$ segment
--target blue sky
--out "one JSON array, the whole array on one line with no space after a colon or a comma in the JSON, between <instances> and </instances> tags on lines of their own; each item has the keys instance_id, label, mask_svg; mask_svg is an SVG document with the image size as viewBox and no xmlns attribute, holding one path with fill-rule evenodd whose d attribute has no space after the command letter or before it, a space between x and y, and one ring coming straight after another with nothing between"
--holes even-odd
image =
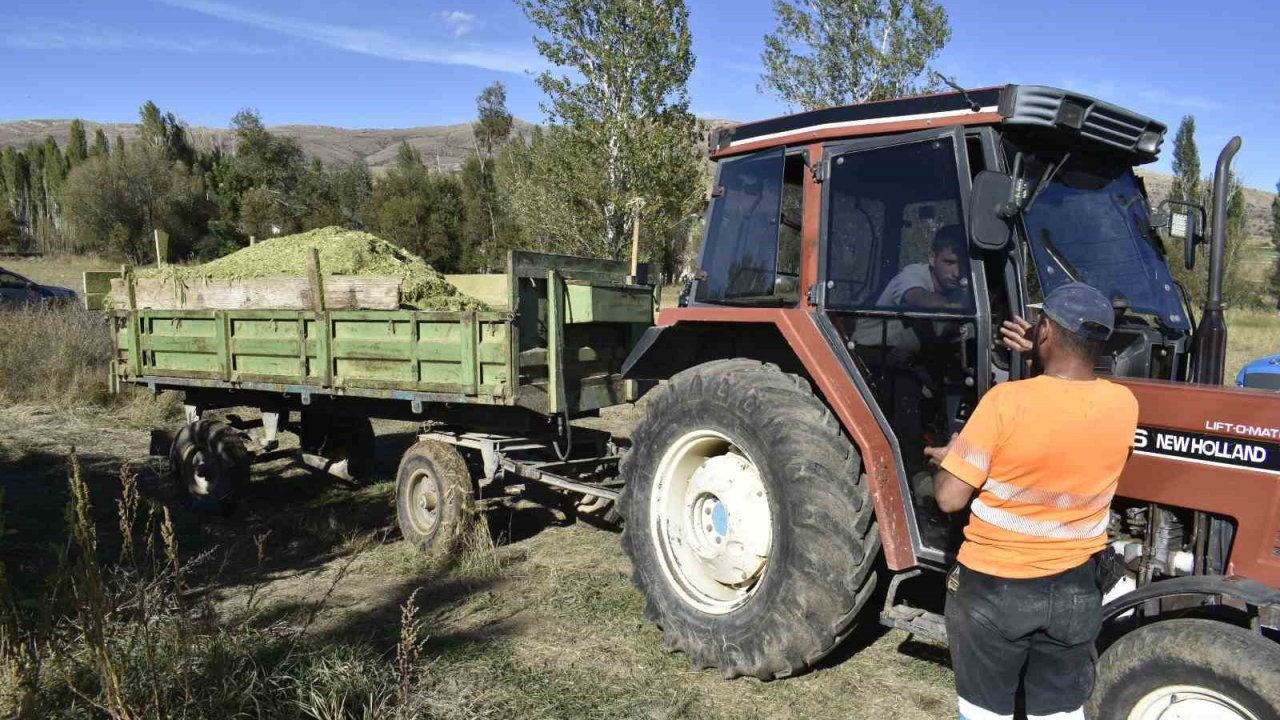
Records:
<instances>
[{"instance_id":1,"label":"blue sky","mask_svg":"<svg viewBox=\"0 0 1280 720\"><path fill-rule=\"evenodd\" d=\"M352 127L401 127L459 122L472 118L476 92L495 79L507 82L512 111L525 119L540 120L540 94L530 78L543 65L531 42L532 28L509 0L125 0L87 3L80 0L5 0L0 27L0 119L79 117L102 121L133 121L138 106L148 98L194 125L224 126L240 107L257 107L268 124L308 123ZM1219 147L1235 132L1246 140L1236 166L1249 185L1272 190L1280 175L1280 2L1269 0L1068 1L954 0L944 3L951 16L954 37L935 65L968 87L1020 82L1059 85L1088 92L1164 120L1173 128L1184 113L1196 114L1203 165L1208 172ZM762 37L773 25L770 0L689 0L697 63L690 89L692 109L699 114L746 120L785 113L785 106L756 91ZM1168 170L1168 152L1156 167Z\"/></svg>"}]
</instances>

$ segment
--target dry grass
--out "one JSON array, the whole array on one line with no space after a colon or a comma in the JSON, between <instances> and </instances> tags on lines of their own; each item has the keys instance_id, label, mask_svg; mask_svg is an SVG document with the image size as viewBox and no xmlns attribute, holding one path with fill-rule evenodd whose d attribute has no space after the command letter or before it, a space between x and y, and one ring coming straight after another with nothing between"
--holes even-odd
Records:
<instances>
[{"instance_id":1,"label":"dry grass","mask_svg":"<svg viewBox=\"0 0 1280 720\"><path fill-rule=\"evenodd\" d=\"M107 370L114 351L108 320L100 313L88 312L74 306L50 306L8 310L0 313L0 336L5 339L0 345L0 400L7 403L40 402L62 407L106 402Z\"/></svg>"},{"instance_id":2,"label":"dry grass","mask_svg":"<svg viewBox=\"0 0 1280 720\"><path fill-rule=\"evenodd\" d=\"M119 420L130 427L145 428L162 424L175 417L179 404L176 394L167 393L157 397L131 387L115 395L109 394L109 370L114 346L108 319L102 313L87 311L73 305L13 309L0 312L0 383L0 402L9 405L37 405L63 410L91 406L109 409L116 412Z\"/></svg>"},{"instance_id":3,"label":"dry grass","mask_svg":"<svg viewBox=\"0 0 1280 720\"><path fill-rule=\"evenodd\" d=\"M1274 310L1249 309L1228 309L1226 315L1228 331L1228 343L1226 369L1224 380L1225 384L1234 385L1236 376L1244 365L1262 356L1280 353L1280 318Z\"/></svg>"}]
</instances>

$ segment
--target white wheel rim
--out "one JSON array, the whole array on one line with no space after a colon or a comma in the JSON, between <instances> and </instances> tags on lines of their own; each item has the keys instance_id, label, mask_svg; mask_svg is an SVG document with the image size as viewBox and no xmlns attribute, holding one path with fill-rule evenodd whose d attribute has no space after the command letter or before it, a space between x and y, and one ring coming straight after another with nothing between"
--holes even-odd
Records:
<instances>
[{"instance_id":1,"label":"white wheel rim","mask_svg":"<svg viewBox=\"0 0 1280 720\"><path fill-rule=\"evenodd\" d=\"M433 475L425 470L419 469L413 472L409 481L410 490L409 494L410 502L409 514L411 522L418 533L425 536L431 534L439 523L440 505L440 495L438 485Z\"/></svg>"},{"instance_id":2,"label":"white wheel rim","mask_svg":"<svg viewBox=\"0 0 1280 720\"><path fill-rule=\"evenodd\" d=\"M1149 693L1140 700L1129 714L1128 720L1259 720L1256 716L1227 695L1208 688L1189 685L1165 686Z\"/></svg>"},{"instance_id":3,"label":"white wheel rim","mask_svg":"<svg viewBox=\"0 0 1280 720\"><path fill-rule=\"evenodd\" d=\"M738 608L757 591L766 572L772 544L772 520L768 492L755 462L723 434L703 428L683 435L671 445L658 465L650 510L650 530L665 578L685 602L708 614L726 614Z\"/></svg>"},{"instance_id":4,"label":"white wheel rim","mask_svg":"<svg viewBox=\"0 0 1280 720\"><path fill-rule=\"evenodd\" d=\"M202 496L209 494L210 487L209 470L203 451L197 450L191 460L191 489L193 494Z\"/></svg>"}]
</instances>

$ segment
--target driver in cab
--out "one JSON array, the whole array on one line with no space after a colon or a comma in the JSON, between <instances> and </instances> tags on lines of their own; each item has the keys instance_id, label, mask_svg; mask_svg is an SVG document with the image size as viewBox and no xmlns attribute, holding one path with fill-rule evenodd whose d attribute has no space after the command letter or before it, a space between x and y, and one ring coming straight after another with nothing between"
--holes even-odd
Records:
<instances>
[{"instance_id":1,"label":"driver in cab","mask_svg":"<svg viewBox=\"0 0 1280 720\"><path fill-rule=\"evenodd\" d=\"M906 308L937 309L962 307L967 296L964 254L968 242L963 227L956 224L941 226L935 233L926 261L906 265L887 284L875 302L875 308ZM859 320L853 338L855 345L891 348L907 354L919 352L923 343L917 328L898 319L888 320L865 318Z\"/></svg>"},{"instance_id":2,"label":"driver in cab","mask_svg":"<svg viewBox=\"0 0 1280 720\"><path fill-rule=\"evenodd\" d=\"M855 352L875 372L878 395L901 442L904 457L915 458L923 452L925 420L922 402L935 397L941 357L921 350L960 335L960 322L949 320L860 317L852 336ZM906 265L888 282L873 306L878 309L897 309L940 310L968 306L967 262L967 237L962 225L948 224L936 229L925 261Z\"/></svg>"}]
</instances>

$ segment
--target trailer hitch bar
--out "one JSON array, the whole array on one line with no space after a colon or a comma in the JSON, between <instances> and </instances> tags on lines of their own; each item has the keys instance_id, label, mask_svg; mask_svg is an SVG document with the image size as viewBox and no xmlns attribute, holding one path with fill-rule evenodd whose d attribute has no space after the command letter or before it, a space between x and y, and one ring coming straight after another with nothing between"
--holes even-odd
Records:
<instances>
[{"instance_id":1,"label":"trailer hitch bar","mask_svg":"<svg viewBox=\"0 0 1280 720\"><path fill-rule=\"evenodd\" d=\"M581 482L538 469L505 457L498 462L501 468L523 478L561 489L616 501L620 491Z\"/></svg>"}]
</instances>

